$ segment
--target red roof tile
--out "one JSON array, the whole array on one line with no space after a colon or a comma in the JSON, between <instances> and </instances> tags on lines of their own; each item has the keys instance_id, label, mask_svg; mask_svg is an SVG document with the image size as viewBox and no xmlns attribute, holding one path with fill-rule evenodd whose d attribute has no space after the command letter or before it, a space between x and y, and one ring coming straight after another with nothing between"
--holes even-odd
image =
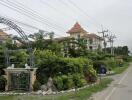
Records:
<instances>
[{"instance_id":1,"label":"red roof tile","mask_svg":"<svg viewBox=\"0 0 132 100\"><path fill-rule=\"evenodd\" d=\"M67 33L75 33L82 32L86 32L77 21L74 25Z\"/></svg>"}]
</instances>

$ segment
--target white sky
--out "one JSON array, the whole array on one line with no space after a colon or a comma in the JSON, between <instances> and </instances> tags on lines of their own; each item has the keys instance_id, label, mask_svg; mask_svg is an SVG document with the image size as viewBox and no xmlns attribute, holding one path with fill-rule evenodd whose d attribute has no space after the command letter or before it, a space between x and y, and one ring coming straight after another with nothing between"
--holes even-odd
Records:
<instances>
[{"instance_id":1,"label":"white sky","mask_svg":"<svg viewBox=\"0 0 132 100\"><path fill-rule=\"evenodd\" d=\"M54 31L57 37L58 36L67 36L66 31L68 31L75 23L77 21L80 23L83 28L89 32L96 32L101 31L101 24L106 28L110 29L115 35L116 33L117 38L115 41L115 45L128 45L131 50L132 50L132 44L131 46L132 40L131 32L132 26L132 15L131 11L132 7L132 0L0 0L0 10L0 16L7 16L10 18L16 19L17 20L39 28L48 31ZM10 4L15 5L12 3L17 3L15 4L21 3L23 8L28 9L28 10L25 11L28 12L28 16L32 16L28 17L20 13L23 13L22 9L19 13L13 10L2 5L1 4L1 3L6 2L8 2L6 4L10 2L13 2ZM40 22L36 21L31 18L31 17L35 17L33 16L29 13L28 8L30 8L34 10L32 14L37 13L37 17L34 18L42 21ZM27 33L32 33L38 31L31 28L25 27L22 29ZM80 10L74 5L69 1L75 2L74 3L82 10ZM8 33L16 33L13 31L8 31ZM40 17L42 18L37 19Z\"/></svg>"}]
</instances>

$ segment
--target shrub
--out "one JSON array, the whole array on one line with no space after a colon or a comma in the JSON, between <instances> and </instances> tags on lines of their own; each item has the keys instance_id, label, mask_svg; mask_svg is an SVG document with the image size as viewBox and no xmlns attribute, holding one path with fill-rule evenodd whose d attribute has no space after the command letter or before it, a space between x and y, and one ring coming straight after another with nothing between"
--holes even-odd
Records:
<instances>
[{"instance_id":1,"label":"shrub","mask_svg":"<svg viewBox=\"0 0 132 100\"><path fill-rule=\"evenodd\" d=\"M5 87L7 83L7 80L2 76L0 76L0 91L5 91Z\"/></svg>"},{"instance_id":2,"label":"shrub","mask_svg":"<svg viewBox=\"0 0 132 100\"><path fill-rule=\"evenodd\" d=\"M69 76L65 75L62 75L63 85L63 90L65 90L70 89L74 87L74 84L72 79L72 75L67 75Z\"/></svg>"},{"instance_id":3,"label":"shrub","mask_svg":"<svg viewBox=\"0 0 132 100\"><path fill-rule=\"evenodd\" d=\"M78 74L74 74L73 76L73 80L75 87L75 88L80 87L86 85L87 82L86 81L82 75Z\"/></svg>"},{"instance_id":4,"label":"shrub","mask_svg":"<svg viewBox=\"0 0 132 100\"><path fill-rule=\"evenodd\" d=\"M63 90L63 81L61 76L57 76L53 78L53 82L57 89L59 90Z\"/></svg>"},{"instance_id":5,"label":"shrub","mask_svg":"<svg viewBox=\"0 0 132 100\"><path fill-rule=\"evenodd\" d=\"M37 60L36 65L39 66L36 72L36 77L38 81L42 84L45 84L47 81L49 77L54 77L59 71L58 67L59 69L61 66L59 62L60 61L59 57L58 57L52 52L48 50L45 51L40 51L36 52L36 55L35 53Z\"/></svg>"},{"instance_id":6,"label":"shrub","mask_svg":"<svg viewBox=\"0 0 132 100\"><path fill-rule=\"evenodd\" d=\"M97 74L92 65L88 67L88 71L87 69L84 73L86 79L89 84L90 81L90 83L92 82L96 82L97 78Z\"/></svg>"},{"instance_id":7,"label":"shrub","mask_svg":"<svg viewBox=\"0 0 132 100\"><path fill-rule=\"evenodd\" d=\"M54 77L53 81L54 83L54 84L58 90L65 90L70 89L75 87L76 88L81 87L87 84L86 80L85 80L84 76L83 76L80 74L71 74L73 75L70 74L68 75L63 75Z\"/></svg>"},{"instance_id":8,"label":"shrub","mask_svg":"<svg viewBox=\"0 0 132 100\"><path fill-rule=\"evenodd\" d=\"M122 56L123 61L128 62L130 62L132 59L131 57L127 56Z\"/></svg>"},{"instance_id":9,"label":"shrub","mask_svg":"<svg viewBox=\"0 0 132 100\"><path fill-rule=\"evenodd\" d=\"M54 77L53 81L54 83L54 84L58 90L65 90L70 89L74 87L74 84L72 79L72 75L63 75L59 76Z\"/></svg>"},{"instance_id":10,"label":"shrub","mask_svg":"<svg viewBox=\"0 0 132 100\"><path fill-rule=\"evenodd\" d=\"M35 91L40 90L40 87L41 85L38 80L35 80L34 84L33 85L33 90Z\"/></svg>"},{"instance_id":11,"label":"shrub","mask_svg":"<svg viewBox=\"0 0 132 100\"><path fill-rule=\"evenodd\" d=\"M55 85L56 86L58 90L65 90L75 87L73 86L79 87L83 86L86 82L84 75L85 75L85 71L90 73L93 76L91 77L96 77L96 73L94 69L91 67L93 67L91 61L89 59L83 58L64 58L56 56L53 52L49 51L39 51L37 52L36 53L37 61L38 61L37 65L39 66L36 72L36 77L38 81L42 84L45 84L47 81L48 77L52 77Z\"/></svg>"},{"instance_id":12,"label":"shrub","mask_svg":"<svg viewBox=\"0 0 132 100\"><path fill-rule=\"evenodd\" d=\"M116 61L114 60L109 59L108 61L107 59L107 65L109 68L113 68L116 67Z\"/></svg>"}]
</instances>

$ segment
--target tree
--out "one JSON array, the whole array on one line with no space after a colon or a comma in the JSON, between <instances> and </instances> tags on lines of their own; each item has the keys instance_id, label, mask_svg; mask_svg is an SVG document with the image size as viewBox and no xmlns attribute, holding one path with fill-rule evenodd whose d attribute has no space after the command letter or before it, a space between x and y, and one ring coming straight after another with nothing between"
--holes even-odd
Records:
<instances>
[{"instance_id":1,"label":"tree","mask_svg":"<svg viewBox=\"0 0 132 100\"><path fill-rule=\"evenodd\" d=\"M5 43L2 44L6 46L4 47L7 47L9 49L18 49L17 45L14 43L13 42L12 38L8 38Z\"/></svg>"},{"instance_id":2,"label":"tree","mask_svg":"<svg viewBox=\"0 0 132 100\"><path fill-rule=\"evenodd\" d=\"M5 59L4 50L3 51L2 46L0 46L0 69L4 68L5 63Z\"/></svg>"},{"instance_id":3,"label":"tree","mask_svg":"<svg viewBox=\"0 0 132 100\"><path fill-rule=\"evenodd\" d=\"M86 46L87 42L85 39L81 38L76 39L72 38L71 39L67 39L63 42L64 46L64 52L65 50L67 54L65 54L71 57L78 57L86 55L87 49L87 44Z\"/></svg>"},{"instance_id":4,"label":"tree","mask_svg":"<svg viewBox=\"0 0 132 100\"><path fill-rule=\"evenodd\" d=\"M58 64L59 59L55 54L54 52L53 54L53 52L49 50L43 51L37 50L35 53L36 58L36 62L35 62L37 67L38 66L39 66L36 73L37 73L36 76L37 76L37 80L42 84L45 84L43 83L47 82L48 78L54 75L55 73L56 75L56 71L55 70L59 63Z\"/></svg>"},{"instance_id":5,"label":"tree","mask_svg":"<svg viewBox=\"0 0 132 100\"><path fill-rule=\"evenodd\" d=\"M129 50L127 46L120 46L118 47L114 47L114 53L117 55L123 55L127 56L129 52ZM107 52L110 53L110 48L107 48Z\"/></svg>"},{"instance_id":6,"label":"tree","mask_svg":"<svg viewBox=\"0 0 132 100\"><path fill-rule=\"evenodd\" d=\"M25 50L17 50L19 51L12 52L10 55L10 62L11 64L15 64L17 68L18 66L19 68L22 67L26 67L24 66L28 61L29 55L27 54Z\"/></svg>"}]
</instances>

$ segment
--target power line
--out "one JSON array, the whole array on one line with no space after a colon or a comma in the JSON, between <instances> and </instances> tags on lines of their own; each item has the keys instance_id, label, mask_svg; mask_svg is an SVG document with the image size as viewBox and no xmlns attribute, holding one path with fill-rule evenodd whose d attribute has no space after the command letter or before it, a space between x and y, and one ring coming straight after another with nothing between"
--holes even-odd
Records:
<instances>
[{"instance_id":1,"label":"power line","mask_svg":"<svg viewBox=\"0 0 132 100\"><path fill-rule=\"evenodd\" d=\"M43 30L35 26L31 25L28 24L21 21L19 21L11 17L4 15L2 16L5 17L10 20L23 26L37 30Z\"/></svg>"},{"instance_id":2,"label":"power line","mask_svg":"<svg viewBox=\"0 0 132 100\"><path fill-rule=\"evenodd\" d=\"M89 19L93 19L93 18L92 18L82 9L75 3L71 0L66 0L77 9L84 15ZM99 27L101 24L96 25L98 24L97 23L97 21L95 22L95 21L96 20L92 20L94 21L93 25L94 24L95 26ZM95 24L94 23L95 23L96 24ZM98 26L98 25L99 25L99 26Z\"/></svg>"},{"instance_id":3,"label":"power line","mask_svg":"<svg viewBox=\"0 0 132 100\"><path fill-rule=\"evenodd\" d=\"M108 33L107 35L108 30L104 30L103 27L102 25L102 31L97 33L101 33L102 35L103 40L104 42L103 41L104 49L105 54L106 52L106 48L107 44L106 37L108 37Z\"/></svg>"},{"instance_id":4,"label":"power line","mask_svg":"<svg viewBox=\"0 0 132 100\"><path fill-rule=\"evenodd\" d=\"M36 10L34 10L22 4L23 4L17 1L14 2L11 2L11 1L7 0L8 2L15 4L17 6L25 10L27 10L28 9L29 12L42 18L40 18L45 20L48 21L50 24L54 24L56 26L60 28L64 29L61 24L61 26L57 24L54 23L58 23L52 19L51 18L46 19L46 17L44 17L40 15L41 14L36 11ZM49 22L49 20L48 19L50 19L52 22ZM26 8L28 8L26 9ZM24 7L23 7L24 6ZM53 22L53 23L52 23Z\"/></svg>"},{"instance_id":5,"label":"power line","mask_svg":"<svg viewBox=\"0 0 132 100\"><path fill-rule=\"evenodd\" d=\"M10 4L10 5L9 4L7 5L7 3L5 2L4 3L0 2L0 4L16 11L19 12L20 14L22 14L28 17L30 17L32 19L36 21L47 25L47 26L51 27L52 29L56 29L56 27L50 26L49 24L45 23L44 21L42 22L42 20L40 20L40 18L39 19L36 19L36 17L32 14L32 16L28 14L30 14L24 11L22 12L22 9L19 8L17 7L17 8L16 7L13 7L13 5ZM62 32L62 30L59 29L59 31L61 31ZM5 4L6 3L6 4ZM33 17L34 16L34 17ZM35 17L35 18L34 17ZM58 29L57 29L58 30Z\"/></svg>"},{"instance_id":6,"label":"power line","mask_svg":"<svg viewBox=\"0 0 132 100\"><path fill-rule=\"evenodd\" d=\"M73 19L74 20L75 20L74 17L68 14L64 13L64 12L59 10L55 7L51 5L47 2L46 2L43 0L39 0L41 3L51 8L59 14L68 16L69 17ZM60 0L60 1L61 1L62 0Z\"/></svg>"},{"instance_id":7,"label":"power line","mask_svg":"<svg viewBox=\"0 0 132 100\"><path fill-rule=\"evenodd\" d=\"M1 17L4 17L5 16L6 18L7 19L19 24L22 24L23 26L30 27L37 30L42 30L42 29L36 27L25 23L14 19L15 18L11 18L8 16L4 15L4 16ZM12 29L8 27L9 28L7 28L2 31L7 31ZM25 29L25 28L21 26L22 29L27 31L27 29ZM28 29L28 34L31 33L30 29L29 31ZM58 36L63 37L60 35L56 34L54 35ZM48 32L49 31L45 31L44 29L44 32ZM26 31L26 33L27 33L27 32Z\"/></svg>"},{"instance_id":8,"label":"power line","mask_svg":"<svg viewBox=\"0 0 132 100\"><path fill-rule=\"evenodd\" d=\"M113 49L114 45L114 40L116 37L114 33L113 35L110 31L108 38L108 42L110 42L111 55L114 55L114 47Z\"/></svg>"}]
</instances>

